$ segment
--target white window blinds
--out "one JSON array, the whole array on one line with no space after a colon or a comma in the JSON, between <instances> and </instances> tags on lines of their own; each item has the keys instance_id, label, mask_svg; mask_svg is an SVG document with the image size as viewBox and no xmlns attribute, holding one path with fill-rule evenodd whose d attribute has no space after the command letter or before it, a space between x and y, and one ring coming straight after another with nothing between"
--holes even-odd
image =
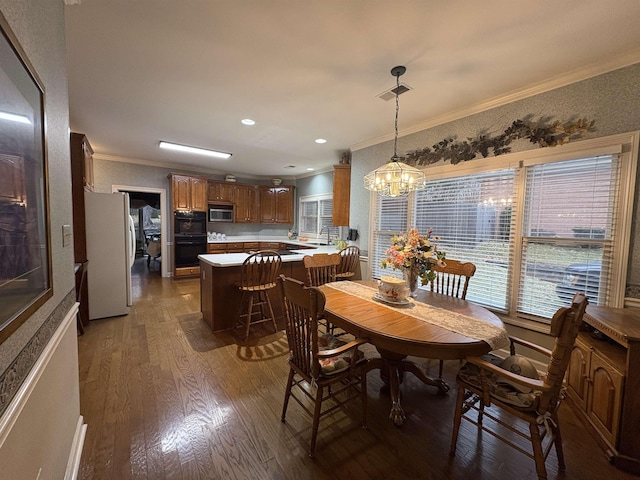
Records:
<instances>
[{"instance_id":1,"label":"white window blinds","mask_svg":"<svg viewBox=\"0 0 640 480\"><path fill-rule=\"evenodd\" d=\"M517 301L517 310L520 315L549 318L560 306L567 305L575 292L584 291L593 304L606 304L609 296L610 276L617 217L616 201L619 187L619 163L617 154L529 166L526 170L526 177L523 231L521 240L522 256L519 274L520 282Z\"/></svg>"},{"instance_id":2,"label":"white window blinds","mask_svg":"<svg viewBox=\"0 0 640 480\"><path fill-rule=\"evenodd\" d=\"M477 268L476 273L470 282L467 296L468 300L503 311L507 311L510 280L509 271L513 250L513 211L516 207L514 192L514 169L508 169L428 181L427 188L416 195L415 224L422 234L433 229L433 235L440 237L438 248L446 252L447 258L474 263Z\"/></svg>"},{"instance_id":3,"label":"white window blinds","mask_svg":"<svg viewBox=\"0 0 640 480\"><path fill-rule=\"evenodd\" d=\"M385 257L385 252L391 244L391 237L406 232L408 228L409 214L407 197L380 197L376 195L374 205L376 212L374 216L374 222L372 240L373 249L370 255L372 259L371 269L373 278L380 278L381 275L387 275L401 277L403 273L396 270L381 268L380 263Z\"/></svg>"}]
</instances>

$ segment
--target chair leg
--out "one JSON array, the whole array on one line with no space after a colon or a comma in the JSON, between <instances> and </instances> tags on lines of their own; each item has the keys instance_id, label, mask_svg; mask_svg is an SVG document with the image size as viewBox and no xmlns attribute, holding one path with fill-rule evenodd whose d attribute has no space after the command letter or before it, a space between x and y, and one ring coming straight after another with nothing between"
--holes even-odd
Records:
<instances>
[{"instance_id":1,"label":"chair leg","mask_svg":"<svg viewBox=\"0 0 640 480\"><path fill-rule=\"evenodd\" d=\"M547 478L545 463L545 459L541 443L542 439L541 438L539 429L537 423L530 423L529 427L531 436L531 440L533 449L534 458L536 466L536 470L539 480L546 480Z\"/></svg>"},{"instance_id":2,"label":"chair leg","mask_svg":"<svg viewBox=\"0 0 640 480\"><path fill-rule=\"evenodd\" d=\"M316 441L319 425L322 401L324 392L324 388L318 386L316 392L314 412L312 429L312 433L309 454L309 458L314 456Z\"/></svg>"},{"instance_id":3,"label":"chair leg","mask_svg":"<svg viewBox=\"0 0 640 480\"><path fill-rule=\"evenodd\" d=\"M363 428L367 428L367 384L366 373L361 373L361 388L362 410L362 424Z\"/></svg>"},{"instance_id":4,"label":"chair leg","mask_svg":"<svg viewBox=\"0 0 640 480\"><path fill-rule=\"evenodd\" d=\"M454 417L454 421L452 433L452 437L450 449L450 455L454 456L456 452L457 442L458 435L461 422L463 405L465 397L465 388L458 384L458 391L456 401Z\"/></svg>"},{"instance_id":5,"label":"chair leg","mask_svg":"<svg viewBox=\"0 0 640 480\"><path fill-rule=\"evenodd\" d=\"M286 414L293 384L295 374L294 369L290 368L288 377L288 381L287 385L281 418L281 422L285 422Z\"/></svg>"},{"instance_id":6,"label":"chair leg","mask_svg":"<svg viewBox=\"0 0 640 480\"><path fill-rule=\"evenodd\" d=\"M553 440L555 444L555 448L557 456L558 462L558 466L560 471L565 471L566 468L564 458L563 451L562 438L560 428L558 421L557 414L553 416L553 420L555 423L555 425L551 424L551 426L553 433Z\"/></svg>"},{"instance_id":7,"label":"chair leg","mask_svg":"<svg viewBox=\"0 0 640 480\"><path fill-rule=\"evenodd\" d=\"M265 291L264 294L266 298L266 302L268 306L271 318L274 328L274 332L277 333L278 331L277 325L275 319L275 317L271 302L269 297L268 292Z\"/></svg>"},{"instance_id":8,"label":"chair leg","mask_svg":"<svg viewBox=\"0 0 640 480\"><path fill-rule=\"evenodd\" d=\"M248 338L251 321L253 305L253 293L249 293L249 299L247 315L245 333L245 342Z\"/></svg>"}]
</instances>

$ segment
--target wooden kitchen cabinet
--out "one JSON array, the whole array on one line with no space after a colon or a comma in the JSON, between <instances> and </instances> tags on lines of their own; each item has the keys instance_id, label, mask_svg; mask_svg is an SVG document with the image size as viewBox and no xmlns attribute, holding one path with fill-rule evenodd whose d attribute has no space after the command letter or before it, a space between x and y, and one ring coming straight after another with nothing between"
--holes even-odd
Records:
<instances>
[{"instance_id":1,"label":"wooden kitchen cabinet","mask_svg":"<svg viewBox=\"0 0 640 480\"><path fill-rule=\"evenodd\" d=\"M640 426L640 309L627 308L619 309L588 305L584 319L584 323L605 335L604 339L595 338L590 331L580 331L572 352L566 378L568 396L580 417L590 428L603 448L617 467L635 473L640 473L640 443L637 439Z\"/></svg>"},{"instance_id":2,"label":"wooden kitchen cabinet","mask_svg":"<svg viewBox=\"0 0 640 480\"><path fill-rule=\"evenodd\" d=\"M234 198L235 186L232 182L216 181L208 181L208 200L211 204L213 202L230 203L234 203Z\"/></svg>"},{"instance_id":3,"label":"wooden kitchen cabinet","mask_svg":"<svg viewBox=\"0 0 640 480\"><path fill-rule=\"evenodd\" d=\"M293 224L293 210L294 190L294 186L260 186L260 223L267 224Z\"/></svg>"},{"instance_id":4,"label":"wooden kitchen cabinet","mask_svg":"<svg viewBox=\"0 0 640 480\"><path fill-rule=\"evenodd\" d=\"M172 182L172 188L171 192L173 211L195 211L206 212L208 208L208 180L204 177L173 174L168 175Z\"/></svg>"},{"instance_id":5,"label":"wooden kitchen cabinet","mask_svg":"<svg viewBox=\"0 0 640 480\"><path fill-rule=\"evenodd\" d=\"M71 132L70 137L71 190L72 194L73 228L74 250L74 261L77 265L87 261L87 249L85 207L85 190L93 191L94 187L93 164L93 150L85 134ZM89 281L87 277L81 285L79 310L81 322L85 328L89 323L88 296L88 285Z\"/></svg>"},{"instance_id":6,"label":"wooden kitchen cabinet","mask_svg":"<svg viewBox=\"0 0 640 480\"><path fill-rule=\"evenodd\" d=\"M259 223L259 200L258 187L253 185L236 185L234 191L234 201L235 205L234 214L236 223Z\"/></svg>"},{"instance_id":7,"label":"wooden kitchen cabinet","mask_svg":"<svg viewBox=\"0 0 640 480\"><path fill-rule=\"evenodd\" d=\"M350 196L351 165L340 165L334 165L333 188L332 226L349 226Z\"/></svg>"}]
</instances>

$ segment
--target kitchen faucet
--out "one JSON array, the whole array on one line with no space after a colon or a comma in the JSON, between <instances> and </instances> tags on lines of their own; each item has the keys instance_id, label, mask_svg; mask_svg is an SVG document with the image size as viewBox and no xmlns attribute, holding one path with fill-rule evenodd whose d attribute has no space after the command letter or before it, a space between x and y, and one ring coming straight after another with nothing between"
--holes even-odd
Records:
<instances>
[{"instance_id":1,"label":"kitchen faucet","mask_svg":"<svg viewBox=\"0 0 640 480\"><path fill-rule=\"evenodd\" d=\"M327 233L327 245L330 245L330 226L325 226L323 227L322 227L319 233L320 237L322 235L325 229L326 229Z\"/></svg>"}]
</instances>

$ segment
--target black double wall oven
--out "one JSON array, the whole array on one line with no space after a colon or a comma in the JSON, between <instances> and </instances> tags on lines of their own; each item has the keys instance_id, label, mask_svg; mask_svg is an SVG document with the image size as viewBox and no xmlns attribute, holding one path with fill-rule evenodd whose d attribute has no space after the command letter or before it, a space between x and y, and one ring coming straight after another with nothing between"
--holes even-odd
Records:
<instances>
[{"instance_id":1,"label":"black double wall oven","mask_svg":"<svg viewBox=\"0 0 640 480\"><path fill-rule=\"evenodd\" d=\"M176 211L174 214L174 240L175 262L175 267L190 267L199 265L198 255L207 253L207 223L206 212L192 212Z\"/></svg>"}]
</instances>

